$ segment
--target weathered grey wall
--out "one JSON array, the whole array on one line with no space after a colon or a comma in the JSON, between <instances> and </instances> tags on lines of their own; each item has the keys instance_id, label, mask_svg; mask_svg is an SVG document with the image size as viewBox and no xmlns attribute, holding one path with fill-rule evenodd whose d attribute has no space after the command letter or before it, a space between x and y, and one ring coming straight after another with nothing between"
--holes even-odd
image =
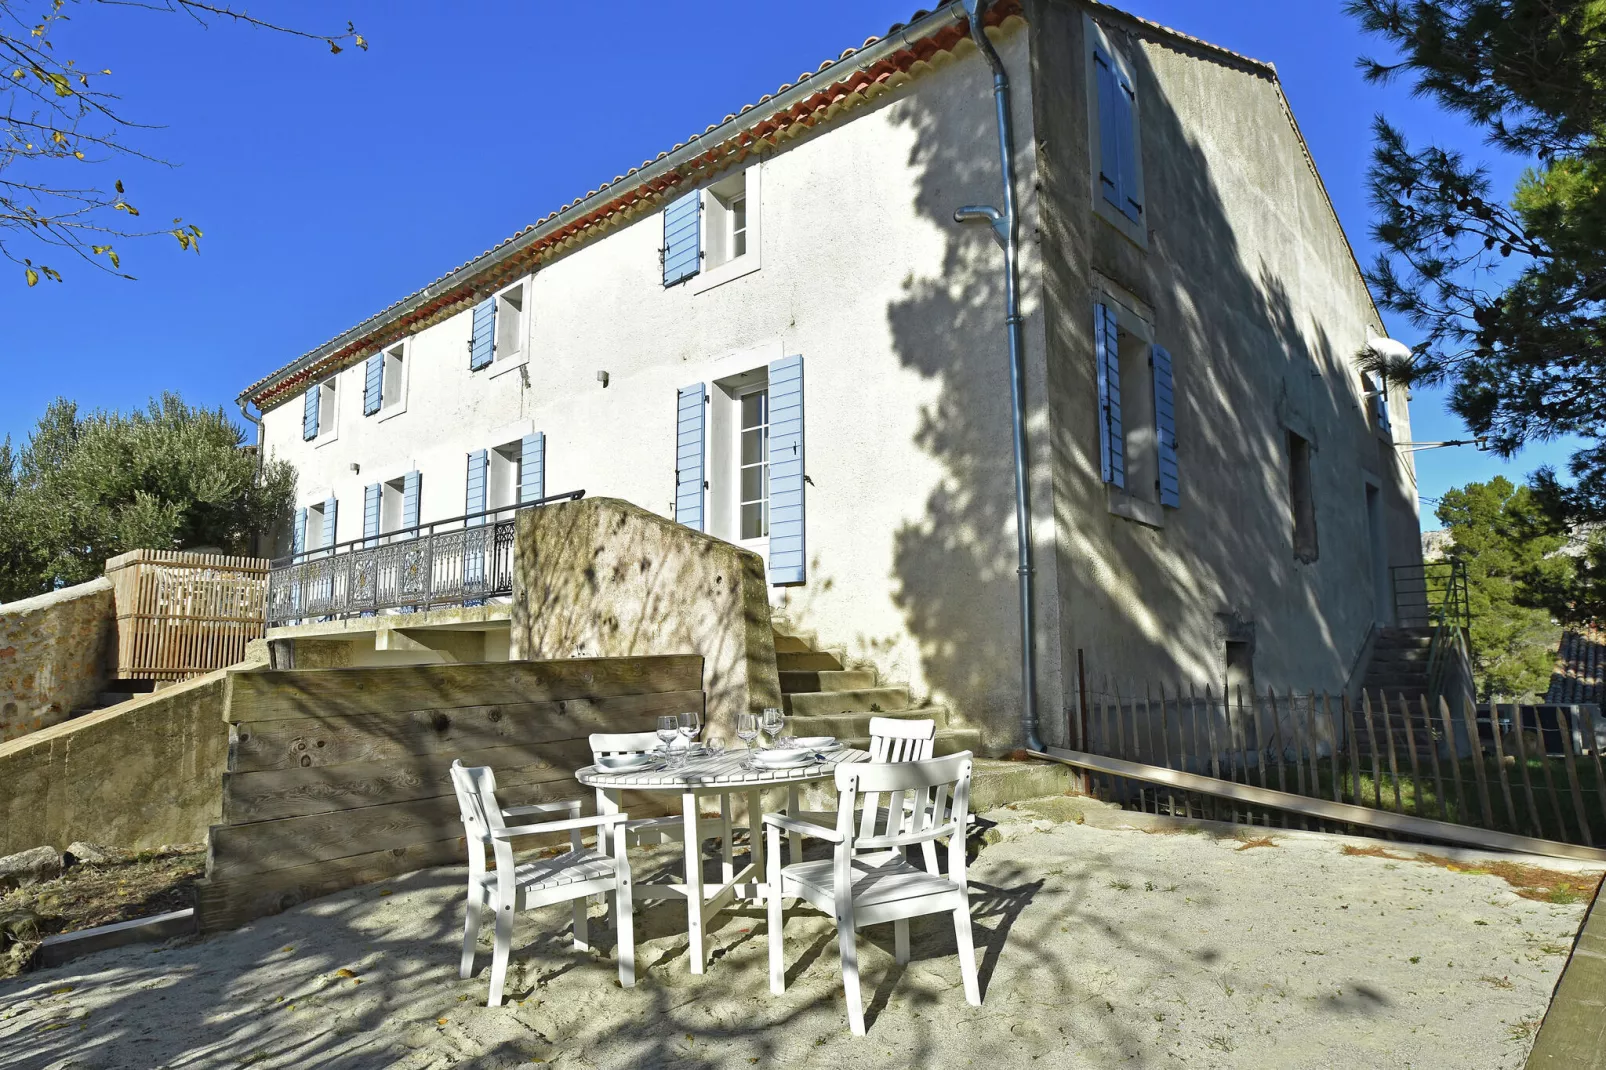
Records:
<instances>
[{"instance_id":1,"label":"weathered grey wall","mask_svg":"<svg viewBox=\"0 0 1606 1070\"><path fill-rule=\"evenodd\" d=\"M90 582L0 606L0 741L14 739L64 721L73 709L93 704L111 669L115 640L115 611L113 585L109 579L98 578Z\"/></svg>"},{"instance_id":2,"label":"weathered grey wall","mask_svg":"<svg viewBox=\"0 0 1606 1070\"><path fill-rule=\"evenodd\" d=\"M710 732L730 739L737 713L781 705L763 562L755 553L691 529L617 498L591 498L520 511L516 529L511 658L518 660L698 653L702 655Z\"/></svg>"},{"instance_id":3,"label":"weathered grey wall","mask_svg":"<svg viewBox=\"0 0 1606 1070\"><path fill-rule=\"evenodd\" d=\"M226 671L221 670L0 745L0 855L44 845L64 848L75 840L135 849L205 840L209 826L219 821L229 733L223 716ZM243 666L266 664L260 644Z\"/></svg>"},{"instance_id":4,"label":"weathered grey wall","mask_svg":"<svg viewBox=\"0 0 1606 1070\"><path fill-rule=\"evenodd\" d=\"M1034 79L1048 360L1046 429L1051 440L1063 659L1071 666L1083 649L1093 689L1109 680L1221 681L1226 634L1253 635L1258 686L1342 688L1375 615L1364 494L1368 475L1381 485L1388 508L1390 554L1396 564L1420 560L1413 470L1368 421L1352 356L1381 325L1269 72L1098 7L1097 18L1136 71L1148 249L1141 248L1094 214L1088 138L1084 6L1071 0L1033 0L1028 5ZM1175 364L1182 507L1165 512L1163 529L1113 515L1100 474L1092 306L1101 275L1144 307ZM1309 565L1296 560L1292 548L1286 440L1290 427L1312 441L1320 557ZM1404 396L1393 393L1394 439L1411 437Z\"/></svg>"}]
</instances>

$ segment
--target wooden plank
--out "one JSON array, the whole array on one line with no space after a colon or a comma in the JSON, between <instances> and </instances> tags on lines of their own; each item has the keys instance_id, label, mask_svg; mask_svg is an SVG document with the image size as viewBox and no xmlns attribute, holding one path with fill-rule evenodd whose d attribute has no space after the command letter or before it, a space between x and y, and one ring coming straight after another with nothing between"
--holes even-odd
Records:
<instances>
[{"instance_id":1,"label":"wooden plank","mask_svg":"<svg viewBox=\"0 0 1606 1070\"><path fill-rule=\"evenodd\" d=\"M1585 810L1579 779L1573 743L1573 725L1570 716L1562 723L1561 711L1557 710L1558 726L1561 730L1564 764L1581 836L1580 842L1586 845L1592 844L1593 840Z\"/></svg>"},{"instance_id":2,"label":"wooden plank","mask_svg":"<svg viewBox=\"0 0 1606 1070\"><path fill-rule=\"evenodd\" d=\"M1397 701L1404 723L1406 742L1409 757L1413 791L1413 811L1421 816L1427 816L1422 800L1422 781L1416 743L1416 735L1410 707L1402 691L1397 693Z\"/></svg>"},{"instance_id":3,"label":"wooden plank","mask_svg":"<svg viewBox=\"0 0 1606 1070\"><path fill-rule=\"evenodd\" d=\"M697 655L666 655L645 657L591 658L465 664L253 671L239 673L229 719L239 721L395 713L399 711L538 702L702 690L702 658Z\"/></svg>"},{"instance_id":4,"label":"wooden plank","mask_svg":"<svg viewBox=\"0 0 1606 1070\"><path fill-rule=\"evenodd\" d=\"M1579 707L1585 722L1589 744L1588 749L1591 756L1595 773L1595 787L1598 803L1601 808L1603 818L1606 818L1606 771L1603 771L1598 732L1599 728L1595 719L1596 715L1593 707L1588 704Z\"/></svg>"},{"instance_id":5,"label":"wooden plank","mask_svg":"<svg viewBox=\"0 0 1606 1070\"><path fill-rule=\"evenodd\" d=\"M369 806L443 796L453 792L449 771L451 760L460 759L468 766L489 766L495 770L498 790L507 803L522 802L517 790L529 785L572 779L575 770L591 762L591 750L585 738L548 743L528 743L470 751L407 756L384 762L356 762L330 766L300 767L224 774L223 821L228 825L340 811Z\"/></svg>"},{"instance_id":6,"label":"wooden plank","mask_svg":"<svg viewBox=\"0 0 1606 1070\"><path fill-rule=\"evenodd\" d=\"M1393 786L1394 807L1395 813L1403 813L1403 805L1396 745L1385 693L1380 689L1379 696L1379 703L1388 755L1388 763Z\"/></svg>"},{"instance_id":7,"label":"wooden plank","mask_svg":"<svg viewBox=\"0 0 1606 1070\"><path fill-rule=\"evenodd\" d=\"M1539 757L1541 761L1552 811L1558 832L1558 838L1567 839L1567 831L1563 815L1560 792L1558 791L1547 749L1544 745L1543 727L1536 710L1536 730L1541 744ZM1518 705L1516 712L1520 737L1520 725L1521 707Z\"/></svg>"},{"instance_id":8,"label":"wooden plank","mask_svg":"<svg viewBox=\"0 0 1606 1070\"><path fill-rule=\"evenodd\" d=\"M1456 795L1457 815L1461 822L1471 824L1471 812L1467 802L1461 773L1459 752L1455 744L1455 734L1447 701L1441 694L1438 700L1440 717L1450 754L1450 763Z\"/></svg>"},{"instance_id":9,"label":"wooden plank","mask_svg":"<svg viewBox=\"0 0 1606 1070\"><path fill-rule=\"evenodd\" d=\"M1470 702L1470 696L1463 694L1461 698L1461 708L1464 727L1469 737L1474 763L1475 780L1478 791L1485 828L1492 828L1494 822L1481 740L1477 730L1474 705ZM1497 731L1491 734L1498 735Z\"/></svg>"},{"instance_id":10,"label":"wooden plank","mask_svg":"<svg viewBox=\"0 0 1606 1070\"><path fill-rule=\"evenodd\" d=\"M1342 803L1342 756L1338 726L1335 720L1329 693L1324 690L1322 694L1323 711L1330 740L1332 794L1334 803Z\"/></svg>"},{"instance_id":11,"label":"wooden plank","mask_svg":"<svg viewBox=\"0 0 1606 1070\"><path fill-rule=\"evenodd\" d=\"M1379 752L1379 741L1369 695L1363 688L1362 693L1362 707L1366 726L1368 730L1368 739L1371 761L1374 790L1374 806L1378 809L1382 809L1381 785L1382 781Z\"/></svg>"},{"instance_id":12,"label":"wooden plank","mask_svg":"<svg viewBox=\"0 0 1606 1070\"><path fill-rule=\"evenodd\" d=\"M1525 1066L1531 1070L1606 1070L1606 972L1606 898L1598 888L1593 904L1584 921L1553 994Z\"/></svg>"},{"instance_id":13,"label":"wooden plank","mask_svg":"<svg viewBox=\"0 0 1606 1070\"><path fill-rule=\"evenodd\" d=\"M371 761L387 761L411 755L441 753L579 738L593 731L634 731L652 727L658 714L705 708L702 691L689 691L592 699L578 698L555 701L305 718L238 722L233 770L242 772Z\"/></svg>"},{"instance_id":14,"label":"wooden plank","mask_svg":"<svg viewBox=\"0 0 1606 1070\"><path fill-rule=\"evenodd\" d=\"M1312 689L1308 695L1308 700L1304 712L1307 758L1309 764L1310 786L1310 795L1318 797L1322 794L1321 788L1318 755L1319 750L1318 739L1315 728L1316 693Z\"/></svg>"},{"instance_id":15,"label":"wooden plank","mask_svg":"<svg viewBox=\"0 0 1606 1070\"><path fill-rule=\"evenodd\" d=\"M1606 863L1606 850L1580 846L1449 823L1367 807L1342 804L1208 778L1182 772L1052 747L1043 752L1028 752L1031 756L1133 779L1144 779L1266 806L1284 809L1337 822L1348 822L1415 837L1476 847Z\"/></svg>"},{"instance_id":16,"label":"wooden plank","mask_svg":"<svg viewBox=\"0 0 1606 1070\"><path fill-rule=\"evenodd\" d=\"M1496 775L1506 807L1509 825L1514 828L1519 827L1510 787L1510 775L1506 763L1496 707L1491 703L1491 730L1496 762ZM1525 785L1529 783L1529 771L1525 755L1525 747L1519 730L1517 763ZM1535 835L1543 837L1543 826L1530 788L1527 795Z\"/></svg>"},{"instance_id":17,"label":"wooden plank","mask_svg":"<svg viewBox=\"0 0 1606 1070\"><path fill-rule=\"evenodd\" d=\"M466 865L466 851L459 824L456 837L394 850L374 851L337 860L236 879L209 878L197 882L197 911L201 933L210 933L233 929L253 920L285 911L311 899L422 869L441 865Z\"/></svg>"},{"instance_id":18,"label":"wooden plank","mask_svg":"<svg viewBox=\"0 0 1606 1070\"><path fill-rule=\"evenodd\" d=\"M1272 688L1268 688L1267 696L1268 710L1270 716L1275 744L1273 754L1276 764L1278 790L1286 793L1287 787L1284 754L1286 748L1281 721L1281 711ZM1287 812L1280 814L1283 827L1290 827Z\"/></svg>"},{"instance_id":19,"label":"wooden plank","mask_svg":"<svg viewBox=\"0 0 1606 1070\"><path fill-rule=\"evenodd\" d=\"M1348 693L1341 696L1341 710L1344 717L1353 805L1362 805L1361 788L1361 765L1359 758L1356 722Z\"/></svg>"},{"instance_id":20,"label":"wooden plank","mask_svg":"<svg viewBox=\"0 0 1606 1070\"><path fill-rule=\"evenodd\" d=\"M1439 748L1433 726L1433 720L1425 692L1419 698L1419 704L1424 720L1424 726L1428 739L1431 769L1434 780L1438 816L1442 820L1448 820L1448 813L1439 754Z\"/></svg>"},{"instance_id":21,"label":"wooden plank","mask_svg":"<svg viewBox=\"0 0 1606 1070\"><path fill-rule=\"evenodd\" d=\"M1248 783L1247 740L1243 728L1241 716L1242 710L1242 687L1237 688L1237 703L1232 702L1224 686L1223 705L1227 724L1231 737L1233 756L1229 771L1231 775L1229 779L1236 783L1242 776L1243 782ZM1254 825L1255 815L1251 809L1244 812L1244 821Z\"/></svg>"},{"instance_id":22,"label":"wooden plank","mask_svg":"<svg viewBox=\"0 0 1606 1070\"><path fill-rule=\"evenodd\" d=\"M454 795L230 826L213 826L209 838L208 876L218 879L229 879L327 862L379 850L395 850L460 835L463 829L457 801ZM590 798L591 792L570 778L530 786L519 794L528 803Z\"/></svg>"}]
</instances>

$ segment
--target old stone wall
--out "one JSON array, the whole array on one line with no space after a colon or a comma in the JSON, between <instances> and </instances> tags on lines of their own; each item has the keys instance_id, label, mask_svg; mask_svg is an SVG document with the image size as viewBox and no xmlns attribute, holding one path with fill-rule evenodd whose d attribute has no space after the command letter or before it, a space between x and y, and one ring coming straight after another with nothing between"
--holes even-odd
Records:
<instances>
[{"instance_id":1,"label":"old stone wall","mask_svg":"<svg viewBox=\"0 0 1606 1070\"><path fill-rule=\"evenodd\" d=\"M734 733L736 713L781 705L763 561L758 555L618 499L592 498L521 511L517 520L511 648L513 660L695 653L702 655L710 735L728 737Z\"/></svg>"},{"instance_id":2,"label":"old stone wall","mask_svg":"<svg viewBox=\"0 0 1606 1070\"><path fill-rule=\"evenodd\" d=\"M115 638L115 612L113 586L109 579L98 579L44 595L0 605L0 742L11 740L64 721L74 709L92 704L109 676Z\"/></svg>"},{"instance_id":3,"label":"old stone wall","mask_svg":"<svg viewBox=\"0 0 1606 1070\"><path fill-rule=\"evenodd\" d=\"M228 729L224 719L227 672L222 670L0 744L0 856L46 844L60 849L77 840L135 849L205 840L209 826L221 819L223 778L228 755ZM265 666L265 648L258 642L237 669Z\"/></svg>"}]
</instances>

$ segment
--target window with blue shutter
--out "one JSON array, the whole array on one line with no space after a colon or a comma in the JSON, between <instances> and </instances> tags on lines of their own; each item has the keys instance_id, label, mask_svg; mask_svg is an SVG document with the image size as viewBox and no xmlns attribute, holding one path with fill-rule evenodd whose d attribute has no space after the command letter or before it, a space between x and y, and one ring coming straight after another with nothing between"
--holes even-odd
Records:
<instances>
[{"instance_id":1,"label":"window with blue shutter","mask_svg":"<svg viewBox=\"0 0 1606 1070\"><path fill-rule=\"evenodd\" d=\"M522 438L519 474L519 503L536 502L545 496L544 473L545 460L544 451L544 433L536 432Z\"/></svg>"},{"instance_id":2,"label":"window with blue shutter","mask_svg":"<svg viewBox=\"0 0 1606 1070\"><path fill-rule=\"evenodd\" d=\"M1125 489L1125 441L1121 413L1121 399L1118 327L1114 311L1101 303L1095 305L1095 350L1098 391L1101 467L1103 481Z\"/></svg>"},{"instance_id":3,"label":"window with blue shutter","mask_svg":"<svg viewBox=\"0 0 1606 1070\"><path fill-rule=\"evenodd\" d=\"M376 545L380 532L382 497L382 485L377 483L365 487L364 496L363 534L366 546L371 547Z\"/></svg>"},{"instance_id":4,"label":"window with blue shutter","mask_svg":"<svg viewBox=\"0 0 1606 1070\"><path fill-rule=\"evenodd\" d=\"M701 236L700 231L701 191L692 191L670 203L663 211L663 285L667 287L699 274L701 265Z\"/></svg>"},{"instance_id":5,"label":"window with blue shutter","mask_svg":"<svg viewBox=\"0 0 1606 1070\"><path fill-rule=\"evenodd\" d=\"M308 511L305 507L296 510L292 531L292 554L298 558L305 553L307 529Z\"/></svg>"},{"instance_id":6,"label":"window with blue shutter","mask_svg":"<svg viewBox=\"0 0 1606 1070\"><path fill-rule=\"evenodd\" d=\"M337 519L338 501L333 497L329 497L324 504L322 538L321 549L329 551L335 546L337 532Z\"/></svg>"},{"instance_id":7,"label":"window with blue shutter","mask_svg":"<svg viewBox=\"0 0 1606 1070\"><path fill-rule=\"evenodd\" d=\"M304 396L304 408L303 439L309 441L317 437L319 422L319 404L320 386L314 383L306 392Z\"/></svg>"},{"instance_id":8,"label":"window with blue shutter","mask_svg":"<svg viewBox=\"0 0 1606 1070\"><path fill-rule=\"evenodd\" d=\"M806 574L803 375L803 358L798 354L771 363L768 368L769 440L769 539L768 550L769 582L773 585L793 585L805 583Z\"/></svg>"},{"instance_id":9,"label":"window with blue shutter","mask_svg":"<svg viewBox=\"0 0 1606 1070\"><path fill-rule=\"evenodd\" d=\"M1158 489L1160 505L1177 509L1180 505L1180 478L1177 453L1173 365L1169 351L1155 344L1151 350L1158 452Z\"/></svg>"},{"instance_id":10,"label":"window with blue shutter","mask_svg":"<svg viewBox=\"0 0 1606 1070\"><path fill-rule=\"evenodd\" d=\"M495 336L496 304L495 297L491 297L480 302L474 307L472 315L472 333L470 345L470 370L478 370L488 366L493 362L495 353Z\"/></svg>"},{"instance_id":11,"label":"window with blue shutter","mask_svg":"<svg viewBox=\"0 0 1606 1070\"><path fill-rule=\"evenodd\" d=\"M489 451L479 450L467 454L465 514L471 517L466 523L468 529L481 529L485 527L485 518L471 516L486 509L486 491L489 462ZM465 591L472 591L483 588L485 580L485 549L482 532L472 531L466 535L463 564ZM483 604L477 600L468 604Z\"/></svg>"},{"instance_id":12,"label":"window with blue shutter","mask_svg":"<svg viewBox=\"0 0 1606 1070\"><path fill-rule=\"evenodd\" d=\"M684 525L700 531L704 530L705 450L706 409L704 383L697 383L678 390L677 402L675 473L675 519Z\"/></svg>"},{"instance_id":13,"label":"window with blue shutter","mask_svg":"<svg viewBox=\"0 0 1606 1070\"><path fill-rule=\"evenodd\" d=\"M481 513L486 509L486 483L489 460L488 450L479 450L467 454L465 515ZM483 517L470 523L483 524Z\"/></svg>"},{"instance_id":14,"label":"window with blue shutter","mask_svg":"<svg viewBox=\"0 0 1606 1070\"><path fill-rule=\"evenodd\" d=\"M421 475L417 470L406 473L403 479L403 503L401 524L404 531L417 528L419 524L420 494Z\"/></svg>"},{"instance_id":15,"label":"window with blue shutter","mask_svg":"<svg viewBox=\"0 0 1606 1070\"><path fill-rule=\"evenodd\" d=\"M1095 48L1094 59L1099 125L1099 179L1103 198L1120 209L1121 204L1120 165L1121 152L1118 134L1117 101L1119 94L1119 83L1110 58L1101 48Z\"/></svg>"},{"instance_id":16,"label":"window with blue shutter","mask_svg":"<svg viewBox=\"0 0 1606 1070\"><path fill-rule=\"evenodd\" d=\"M1387 382L1385 378L1375 373L1364 373L1363 381L1368 393L1372 394L1372 408L1378 430L1391 431Z\"/></svg>"},{"instance_id":17,"label":"window with blue shutter","mask_svg":"<svg viewBox=\"0 0 1606 1070\"><path fill-rule=\"evenodd\" d=\"M1134 223L1140 223L1143 210L1134 82L1128 70L1103 44L1094 44L1092 53L1097 99L1099 180L1101 197Z\"/></svg>"},{"instance_id":18,"label":"window with blue shutter","mask_svg":"<svg viewBox=\"0 0 1606 1070\"><path fill-rule=\"evenodd\" d=\"M1137 158L1138 146L1135 118L1135 92L1131 82L1125 73L1116 70L1115 115L1116 120L1117 162L1119 174L1120 199L1117 203L1118 209L1134 223L1139 223L1142 211L1142 195L1140 190Z\"/></svg>"},{"instance_id":19,"label":"window with blue shutter","mask_svg":"<svg viewBox=\"0 0 1606 1070\"><path fill-rule=\"evenodd\" d=\"M368 357L365 367L363 410L365 416L372 415L380 411L382 400L384 353L378 352Z\"/></svg>"}]
</instances>

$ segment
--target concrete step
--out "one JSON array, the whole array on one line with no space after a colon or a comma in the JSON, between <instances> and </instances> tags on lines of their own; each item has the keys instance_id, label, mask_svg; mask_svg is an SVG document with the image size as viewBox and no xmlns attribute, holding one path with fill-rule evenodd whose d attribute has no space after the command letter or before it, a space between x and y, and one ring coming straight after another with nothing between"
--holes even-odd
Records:
<instances>
[{"instance_id":1,"label":"concrete step","mask_svg":"<svg viewBox=\"0 0 1606 1070\"><path fill-rule=\"evenodd\" d=\"M812 633L807 635L796 635L786 634L776 631L773 636L774 645L777 653L795 653L812 651L816 649L816 638Z\"/></svg>"},{"instance_id":2,"label":"concrete step","mask_svg":"<svg viewBox=\"0 0 1606 1070\"><path fill-rule=\"evenodd\" d=\"M873 670L788 670L779 672L782 694L846 691L877 687L878 683L877 671Z\"/></svg>"},{"instance_id":3,"label":"concrete step","mask_svg":"<svg viewBox=\"0 0 1606 1070\"><path fill-rule=\"evenodd\" d=\"M946 728L938 730L933 741L933 755L939 757L966 751L979 755L982 745L982 736L980 730L972 728ZM869 736L843 738L843 742L851 747L868 751L870 744Z\"/></svg>"},{"instance_id":4,"label":"concrete step","mask_svg":"<svg viewBox=\"0 0 1606 1070\"><path fill-rule=\"evenodd\" d=\"M846 667L843 660L846 652L838 650L831 651L813 651L777 652L777 667L779 671L824 670L842 670Z\"/></svg>"},{"instance_id":5,"label":"concrete step","mask_svg":"<svg viewBox=\"0 0 1606 1070\"><path fill-rule=\"evenodd\" d=\"M1404 692L1408 694L1412 691L1420 692L1424 690L1428 682L1427 674L1391 673L1367 677L1363 687L1374 695L1380 690L1385 691L1388 701L1392 704L1397 703L1397 692Z\"/></svg>"},{"instance_id":6,"label":"concrete step","mask_svg":"<svg viewBox=\"0 0 1606 1070\"><path fill-rule=\"evenodd\" d=\"M906 710L910 703L908 687L873 687L844 690L783 694L783 699L787 712L795 716L823 716L844 713L867 712L878 713Z\"/></svg>"},{"instance_id":7,"label":"concrete step","mask_svg":"<svg viewBox=\"0 0 1606 1070\"><path fill-rule=\"evenodd\" d=\"M933 719L940 731L948 724L949 712L946 707L933 706L880 713L858 712L808 716L796 716L788 719L787 728L796 736L827 735L842 739L868 738L870 720L875 717L887 717L899 719Z\"/></svg>"},{"instance_id":8,"label":"concrete step","mask_svg":"<svg viewBox=\"0 0 1606 1070\"><path fill-rule=\"evenodd\" d=\"M995 759L977 758L974 765L971 793L971 812L980 813L1022 800L1063 795L1074 788L1074 776L1070 767L1054 762L1024 761L1020 762Z\"/></svg>"}]
</instances>

